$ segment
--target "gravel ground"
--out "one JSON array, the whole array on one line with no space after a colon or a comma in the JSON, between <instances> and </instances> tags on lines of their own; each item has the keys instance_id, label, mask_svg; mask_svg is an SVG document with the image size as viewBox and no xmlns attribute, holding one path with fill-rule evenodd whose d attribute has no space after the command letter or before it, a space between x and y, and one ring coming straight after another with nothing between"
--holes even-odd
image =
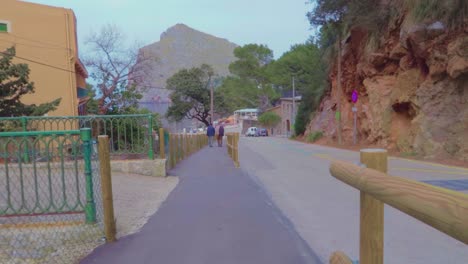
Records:
<instances>
[{"instance_id":1,"label":"gravel ground","mask_svg":"<svg viewBox=\"0 0 468 264\"><path fill-rule=\"evenodd\" d=\"M169 176L165 178L144 176L134 174L126 175L122 173L112 172L115 219L116 217L117 237L119 238L139 231L147 221L150 216L154 214L162 203L179 182L178 178Z\"/></svg>"},{"instance_id":2,"label":"gravel ground","mask_svg":"<svg viewBox=\"0 0 468 264\"><path fill-rule=\"evenodd\" d=\"M97 225L92 226L81 224L66 226L57 223L57 225L37 228L25 227L18 228L14 227L8 227L0 225L0 263L14 264L19 263L29 263L33 264L44 263L74 263L84 256L88 254L96 247L102 244L102 229ZM117 237L119 238L139 231L151 215L155 213L159 207L178 183L178 177L170 177L162 178L120 173L112 173L115 217L117 222Z\"/></svg>"}]
</instances>

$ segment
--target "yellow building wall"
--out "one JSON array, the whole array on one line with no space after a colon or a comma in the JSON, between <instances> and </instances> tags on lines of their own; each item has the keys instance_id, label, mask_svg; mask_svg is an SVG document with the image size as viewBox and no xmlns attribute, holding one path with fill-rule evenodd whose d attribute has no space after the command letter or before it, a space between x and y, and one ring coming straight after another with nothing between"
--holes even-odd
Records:
<instances>
[{"instance_id":1,"label":"yellow building wall","mask_svg":"<svg viewBox=\"0 0 468 264\"><path fill-rule=\"evenodd\" d=\"M78 58L76 34L76 24L73 10L30 3L14 0L1 0L0 21L8 21L10 25L10 33L0 33L0 52L11 46L16 45L16 54L15 63L28 63L30 70L30 79L35 85L35 93L31 95L25 95L21 101L28 104L38 104L51 101L57 98L61 98L61 102L56 111L49 112L48 116L71 116L78 115L77 83L77 75L75 71L75 63ZM80 84L86 79L81 75Z\"/></svg>"}]
</instances>

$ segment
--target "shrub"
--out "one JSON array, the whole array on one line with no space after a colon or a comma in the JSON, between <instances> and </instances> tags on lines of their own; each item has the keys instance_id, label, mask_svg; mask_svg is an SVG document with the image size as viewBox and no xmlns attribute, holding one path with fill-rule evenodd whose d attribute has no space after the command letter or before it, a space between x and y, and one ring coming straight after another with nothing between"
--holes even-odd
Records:
<instances>
[{"instance_id":1,"label":"shrub","mask_svg":"<svg viewBox=\"0 0 468 264\"><path fill-rule=\"evenodd\" d=\"M314 131L310 133L307 137L307 142L314 142L318 140L323 137L323 132L321 131Z\"/></svg>"}]
</instances>

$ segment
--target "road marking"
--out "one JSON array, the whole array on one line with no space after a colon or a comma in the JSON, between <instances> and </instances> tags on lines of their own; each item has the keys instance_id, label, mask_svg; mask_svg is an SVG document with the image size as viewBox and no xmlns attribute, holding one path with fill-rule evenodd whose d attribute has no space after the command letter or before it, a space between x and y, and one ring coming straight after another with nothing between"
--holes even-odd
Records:
<instances>
[{"instance_id":1,"label":"road marking","mask_svg":"<svg viewBox=\"0 0 468 264\"><path fill-rule=\"evenodd\" d=\"M437 163L422 161L420 161L408 159L396 157L390 157L390 159L397 160L401 160L411 162L413 163L431 165L437 167L441 167L455 169L464 171L468 172L468 169L461 167L446 165L439 164Z\"/></svg>"},{"instance_id":2,"label":"road marking","mask_svg":"<svg viewBox=\"0 0 468 264\"><path fill-rule=\"evenodd\" d=\"M312 156L323 159L332 161L334 159L328 154L313 154Z\"/></svg>"},{"instance_id":3,"label":"road marking","mask_svg":"<svg viewBox=\"0 0 468 264\"><path fill-rule=\"evenodd\" d=\"M449 171L443 170L437 170L425 169L409 168L393 167L388 168L391 170L410 171L424 172L433 173L447 174L460 175L467 175L468 177L468 172Z\"/></svg>"}]
</instances>

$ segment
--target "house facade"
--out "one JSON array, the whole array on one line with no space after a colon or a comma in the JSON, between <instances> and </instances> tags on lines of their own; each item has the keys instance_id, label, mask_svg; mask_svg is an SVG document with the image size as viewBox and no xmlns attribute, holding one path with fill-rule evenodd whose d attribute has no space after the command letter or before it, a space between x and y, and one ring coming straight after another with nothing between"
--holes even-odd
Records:
<instances>
[{"instance_id":1,"label":"house facade","mask_svg":"<svg viewBox=\"0 0 468 264\"><path fill-rule=\"evenodd\" d=\"M282 118L281 118L281 122L280 122L275 126L270 128L269 135L273 136L276 135L282 135ZM265 110L265 112L272 112L279 116L282 117L282 113L281 105L277 105L277 106L272 107Z\"/></svg>"},{"instance_id":2,"label":"house facade","mask_svg":"<svg viewBox=\"0 0 468 264\"><path fill-rule=\"evenodd\" d=\"M14 0L2 0L0 11L0 52L5 51L8 47L16 46L16 56L13 62L28 64L30 71L30 79L35 85L35 93L23 96L22 101L27 104L39 104L61 98L61 102L56 110L47 114L51 116L75 116L81 114L86 114L86 103L89 99L86 92L86 79L89 75L78 56L78 50L76 22L76 18L72 10L68 9Z\"/></svg>"},{"instance_id":3,"label":"house facade","mask_svg":"<svg viewBox=\"0 0 468 264\"><path fill-rule=\"evenodd\" d=\"M294 99L294 104L293 102L293 98L291 97L280 98L281 118L281 131L282 135L291 135L294 131L293 127L297 113L298 106L301 101L302 97L297 95Z\"/></svg>"},{"instance_id":4,"label":"house facade","mask_svg":"<svg viewBox=\"0 0 468 264\"><path fill-rule=\"evenodd\" d=\"M258 109L254 108L250 108L248 109L244 109L236 110L234 113L234 117L237 123L241 122L243 120L250 120L257 121L258 119Z\"/></svg>"}]
</instances>

